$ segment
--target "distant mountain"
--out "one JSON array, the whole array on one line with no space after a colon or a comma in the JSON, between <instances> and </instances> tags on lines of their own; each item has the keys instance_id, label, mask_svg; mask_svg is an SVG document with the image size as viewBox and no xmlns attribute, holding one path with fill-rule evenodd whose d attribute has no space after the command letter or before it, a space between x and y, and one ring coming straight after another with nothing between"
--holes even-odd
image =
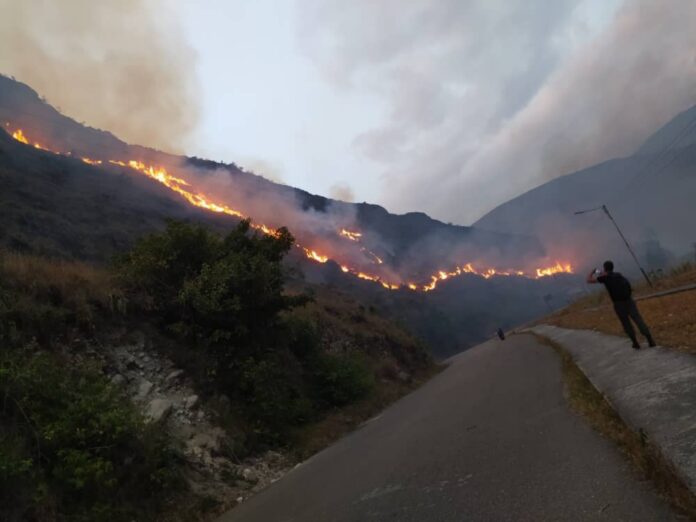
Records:
<instances>
[{"instance_id":1,"label":"distant mountain","mask_svg":"<svg viewBox=\"0 0 696 522\"><path fill-rule=\"evenodd\" d=\"M594 266L606 258L613 257L621 260L626 271L635 271L620 237L601 210L577 216L574 212L606 205L648 269L662 269L681 259L692 259L696 240L696 133L696 106L679 114L655 133L631 156L608 161L550 181L497 207L475 223L473 227L499 232L538 236L552 255L567 255L582 267Z\"/></svg>"}]
</instances>

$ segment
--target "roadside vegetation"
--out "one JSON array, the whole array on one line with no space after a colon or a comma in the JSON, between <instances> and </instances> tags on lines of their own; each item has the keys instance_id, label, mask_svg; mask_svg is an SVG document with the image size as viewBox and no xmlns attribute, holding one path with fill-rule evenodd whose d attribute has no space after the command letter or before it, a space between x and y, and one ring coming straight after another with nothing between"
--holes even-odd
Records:
<instances>
[{"instance_id":1,"label":"roadside vegetation","mask_svg":"<svg viewBox=\"0 0 696 522\"><path fill-rule=\"evenodd\" d=\"M644 300L638 303L641 313L651 329L658 344L683 352L696 353L696 290ZM598 291L545 318L541 322L566 328L595 330L614 335L624 335L622 328L612 308L610 300L604 291ZM696 264L686 263L664 274L654 274L654 286L650 287L645 283L637 285L634 289L635 297L689 285L696 284Z\"/></svg>"},{"instance_id":2,"label":"roadside vegetation","mask_svg":"<svg viewBox=\"0 0 696 522\"><path fill-rule=\"evenodd\" d=\"M113 289L106 273L78 263L56 262L4 253L0 258L0 463L0 520L127 520L159 512L182 485L176 466L176 458L164 433L145 423L141 414L126 398L123 390L111 385L98 369L69 358L59 347L80 344L74 341L92 333L112 315Z\"/></svg>"},{"instance_id":3,"label":"roadside vegetation","mask_svg":"<svg viewBox=\"0 0 696 522\"><path fill-rule=\"evenodd\" d=\"M555 350L561 359L561 365L566 399L571 409L583 416L592 427L603 436L614 442L633 468L642 478L651 482L661 496L679 511L691 519L696 521L696 498L675 470L661 454L658 447L646 438L642 432L636 432L629 428L606 399L592 384L574 362L570 354L556 343L542 336L534 334L540 341Z\"/></svg>"},{"instance_id":4,"label":"roadside vegetation","mask_svg":"<svg viewBox=\"0 0 696 522\"><path fill-rule=\"evenodd\" d=\"M224 236L196 224L170 222L165 231L144 237L109 268L0 251L0 465L0 520L176 520L177 501L187 490L178 449L161 424L148 423L122 387L111 383L102 367L89 357L89 350L113 341L119 331L146 330L155 347L176 362L194 382L198 393L213 406L223 396L229 405L217 420L231 436L228 447L239 458L277 447L303 458L332 441L431 375L435 367L423 346L370 308L325 288L311 288L299 282L289 284L282 260L295 241L283 228L274 236L255 235L246 221Z\"/></svg>"}]
</instances>

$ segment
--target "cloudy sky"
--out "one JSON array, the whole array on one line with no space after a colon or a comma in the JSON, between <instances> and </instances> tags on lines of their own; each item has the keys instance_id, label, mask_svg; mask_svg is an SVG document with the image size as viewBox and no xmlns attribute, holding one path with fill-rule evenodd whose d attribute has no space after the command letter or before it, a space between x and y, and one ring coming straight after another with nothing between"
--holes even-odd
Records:
<instances>
[{"instance_id":1,"label":"cloudy sky","mask_svg":"<svg viewBox=\"0 0 696 522\"><path fill-rule=\"evenodd\" d=\"M92 1L0 0L0 70L28 82L72 117L109 129L127 140L239 164L275 180L341 199L381 203L393 212L424 211L442 220L468 224L504 200L554 177L633 150L657 127L696 102L696 0L253 0L124 0Z\"/></svg>"}]
</instances>

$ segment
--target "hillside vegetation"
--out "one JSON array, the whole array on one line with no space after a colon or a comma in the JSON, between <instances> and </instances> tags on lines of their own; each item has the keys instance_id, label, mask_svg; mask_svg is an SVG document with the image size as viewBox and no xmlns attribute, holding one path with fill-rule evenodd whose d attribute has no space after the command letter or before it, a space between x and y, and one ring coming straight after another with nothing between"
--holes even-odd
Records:
<instances>
[{"instance_id":1,"label":"hillside vegetation","mask_svg":"<svg viewBox=\"0 0 696 522\"><path fill-rule=\"evenodd\" d=\"M282 228L275 237L252 234L246 221L224 236L196 224L170 222L164 231L144 237L111 268L6 252L0 254L0 389L4 397L0 413L0 520L189 520L202 507L189 487L179 447L168 431L166 421L152 423L131 400L125 387L110 379L101 355L136 330L146 331L152 341L151 355L164 354L176 362L190 378L212 412L222 397L230 404L216 415L230 437L225 446L239 459L272 448L305 455L331 440L432 372L432 362L423 347L399 328L339 294L312 295L310 287L285 288L286 275L282 260L293 242L292 236ZM335 417L348 408L353 419L336 428Z\"/></svg>"},{"instance_id":2,"label":"hillside vegetation","mask_svg":"<svg viewBox=\"0 0 696 522\"><path fill-rule=\"evenodd\" d=\"M28 254L108 265L114 256L132 247L143 234L164 230L166 218L203 223L221 233L236 225L239 219L194 207L176 193L130 168L110 164L92 165L81 162L80 156L102 159L138 159L150 165L167 167L171 172L207 187L210 182L233 186L224 202L271 226L287 225L303 246L315 247L328 241L325 253L339 262L317 263L307 259L301 249L293 249L284 262L297 268L292 277L316 286L330 285L332 289L378 310L426 342L436 358L444 358L483 341L499 326L506 328L537 318L548 310L545 296L552 296L554 308L578 287L572 275L561 275L537 281L503 278L459 277L440 282L438 290L425 296L406 290L387 292L378 284L342 272L340 263L364 262L360 247L373 252L385 261L381 268L410 280L426 283L436 270L450 270L466 261L488 265L524 265L545 254L536 237L516 236L438 222L421 213L391 214L377 205L340 202L271 182L235 166L202 159L175 156L137 145L128 145L109 133L88 127L61 114L29 87L0 74L0 180L0 247ZM58 155L20 143L4 130L22 129L28 137L66 155ZM360 244L337 238L333 226L354 228L363 233ZM277 213L277 201L289 203L292 213Z\"/></svg>"}]
</instances>

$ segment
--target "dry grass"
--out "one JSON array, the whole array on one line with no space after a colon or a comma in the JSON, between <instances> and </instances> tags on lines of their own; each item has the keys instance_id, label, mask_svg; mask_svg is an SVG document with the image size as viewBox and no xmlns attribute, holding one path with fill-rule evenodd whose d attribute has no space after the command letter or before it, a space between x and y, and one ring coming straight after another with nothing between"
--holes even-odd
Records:
<instances>
[{"instance_id":1,"label":"dry grass","mask_svg":"<svg viewBox=\"0 0 696 522\"><path fill-rule=\"evenodd\" d=\"M412 374L430 367L432 359L426 346L419 340L393 321L382 316L379 311L370 306L366 306L354 298L335 289L329 289L319 286L310 287L315 300L303 307L292 310L290 315L306 320L316 325L322 336L322 342L329 351L338 352L358 352L364 354L384 368L388 373L390 365L397 373L402 369ZM290 291L299 292L298 288L291 288Z\"/></svg>"},{"instance_id":2,"label":"dry grass","mask_svg":"<svg viewBox=\"0 0 696 522\"><path fill-rule=\"evenodd\" d=\"M696 353L696 290L676 294L638 302L640 311L650 328L658 344L683 352ZM544 318L541 322L571 329L589 329L615 335L625 335L605 292L582 299L549 317ZM636 296L646 295L655 292L696 283L696 268L692 265L684 265L656 282L655 286L651 288L644 284L637 287L635 291Z\"/></svg>"},{"instance_id":3,"label":"dry grass","mask_svg":"<svg viewBox=\"0 0 696 522\"><path fill-rule=\"evenodd\" d=\"M77 305L85 301L107 305L115 291L115 287L108 272L85 263L73 261L56 260L8 252L0 252L0 272L6 284L14 288L38 297L44 297L50 295L67 305Z\"/></svg>"},{"instance_id":4,"label":"dry grass","mask_svg":"<svg viewBox=\"0 0 696 522\"><path fill-rule=\"evenodd\" d=\"M42 258L0 251L0 315L13 333L25 332L20 336L24 342L34 338L50 346L59 340L71 338L80 332L95 333L105 319L117 311L125 311L125 303L107 271L83 263Z\"/></svg>"},{"instance_id":5,"label":"dry grass","mask_svg":"<svg viewBox=\"0 0 696 522\"><path fill-rule=\"evenodd\" d=\"M605 398L590 382L571 357L562 347L546 338L537 335L538 339L555 350L561 358L566 398L571 409L583 416L592 427L602 435L615 443L637 473L643 478L651 481L660 495L679 511L691 519L696 521L696 498L685 484L673 467L661 454L658 448L648 440L643 432L635 432L628 427Z\"/></svg>"},{"instance_id":6,"label":"dry grass","mask_svg":"<svg viewBox=\"0 0 696 522\"><path fill-rule=\"evenodd\" d=\"M401 345L412 345L417 342L414 337L392 321L385 318L369 306L365 306L358 300L335 289L330 289L320 286L312 286L311 290L314 296L313 302L293 312L293 314L318 322L328 329L353 337L357 336L369 339L378 336L391 339ZM294 288L289 284L291 292L299 293L302 289Z\"/></svg>"}]
</instances>

